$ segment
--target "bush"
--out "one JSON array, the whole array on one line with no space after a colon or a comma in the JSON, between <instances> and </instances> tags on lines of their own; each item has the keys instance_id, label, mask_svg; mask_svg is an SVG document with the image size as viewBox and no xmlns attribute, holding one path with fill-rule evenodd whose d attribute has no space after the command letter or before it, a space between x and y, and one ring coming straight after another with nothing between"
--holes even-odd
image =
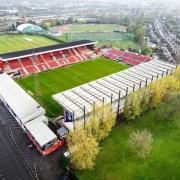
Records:
<instances>
[{"instance_id":1,"label":"bush","mask_svg":"<svg viewBox=\"0 0 180 180\"><path fill-rule=\"evenodd\" d=\"M129 146L138 156L143 157L143 158L148 156L150 153L153 140L151 133L147 130L138 131L138 130L134 132L130 135L128 142Z\"/></svg>"}]
</instances>

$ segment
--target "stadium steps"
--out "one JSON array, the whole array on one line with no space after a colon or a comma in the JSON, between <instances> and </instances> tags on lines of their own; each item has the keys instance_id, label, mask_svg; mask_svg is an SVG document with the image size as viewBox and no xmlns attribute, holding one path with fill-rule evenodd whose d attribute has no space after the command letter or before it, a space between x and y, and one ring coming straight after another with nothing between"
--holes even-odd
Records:
<instances>
[{"instance_id":1,"label":"stadium steps","mask_svg":"<svg viewBox=\"0 0 180 180\"><path fill-rule=\"evenodd\" d=\"M40 72L49 70L49 68L46 63L41 63L43 64L37 64L37 66L40 71Z\"/></svg>"},{"instance_id":2,"label":"stadium steps","mask_svg":"<svg viewBox=\"0 0 180 180\"><path fill-rule=\"evenodd\" d=\"M80 61L83 61L84 59L80 54L76 55L78 56Z\"/></svg>"},{"instance_id":3,"label":"stadium steps","mask_svg":"<svg viewBox=\"0 0 180 180\"><path fill-rule=\"evenodd\" d=\"M64 61L64 58L60 58L62 59L57 60L60 66L64 66L65 65L63 59Z\"/></svg>"},{"instance_id":4,"label":"stadium steps","mask_svg":"<svg viewBox=\"0 0 180 180\"><path fill-rule=\"evenodd\" d=\"M23 69L25 68L21 68L20 70L19 68L20 75L23 77L28 75L28 73Z\"/></svg>"},{"instance_id":5,"label":"stadium steps","mask_svg":"<svg viewBox=\"0 0 180 180\"><path fill-rule=\"evenodd\" d=\"M69 61L69 64L76 63L77 61L75 57L73 56L65 58Z\"/></svg>"},{"instance_id":6,"label":"stadium steps","mask_svg":"<svg viewBox=\"0 0 180 180\"><path fill-rule=\"evenodd\" d=\"M78 54L82 54L81 53L80 49L79 51L80 47L76 47L78 48L75 48L75 52L76 50Z\"/></svg>"},{"instance_id":7,"label":"stadium steps","mask_svg":"<svg viewBox=\"0 0 180 180\"><path fill-rule=\"evenodd\" d=\"M82 54L80 55L84 58L85 61L87 58L84 54Z\"/></svg>"},{"instance_id":8,"label":"stadium steps","mask_svg":"<svg viewBox=\"0 0 180 180\"><path fill-rule=\"evenodd\" d=\"M49 69L51 69L51 68L45 60L43 55L41 55L41 56L44 61L44 66L47 67L47 71Z\"/></svg>"},{"instance_id":9,"label":"stadium steps","mask_svg":"<svg viewBox=\"0 0 180 180\"><path fill-rule=\"evenodd\" d=\"M58 64L60 68L62 65L60 59L57 59L56 61Z\"/></svg>"},{"instance_id":10,"label":"stadium steps","mask_svg":"<svg viewBox=\"0 0 180 180\"><path fill-rule=\"evenodd\" d=\"M76 54L73 49L70 49L71 53L75 56L76 56Z\"/></svg>"},{"instance_id":11,"label":"stadium steps","mask_svg":"<svg viewBox=\"0 0 180 180\"><path fill-rule=\"evenodd\" d=\"M76 56L79 55L79 54L74 47L72 50Z\"/></svg>"},{"instance_id":12,"label":"stadium steps","mask_svg":"<svg viewBox=\"0 0 180 180\"><path fill-rule=\"evenodd\" d=\"M61 59L57 61L62 65L60 66L65 66L69 64L67 60L64 58Z\"/></svg>"},{"instance_id":13,"label":"stadium steps","mask_svg":"<svg viewBox=\"0 0 180 180\"><path fill-rule=\"evenodd\" d=\"M72 50L68 49L70 57L71 56L75 55L70 51Z\"/></svg>"},{"instance_id":14,"label":"stadium steps","mask_svg":"<svg viewBox=\"0 0 180 180\"><path fill-rule=\"evenodd\" d=\"M52 69L51 68L47 62L45 62L45 63L48 68L48 69Z\"/></svg>"},{"instance_id":15,"label":"stadium steps","mask_svg":"<svg viewBox=\"0 0 180 180\"><path fill-rule=\"evenodd\" d=\"M77 62L79 62L79 58L75 56L73 57L75 58Z\"/></svg>"},{"instance_id":16,"label":"stadium steps","mask_svg":"<svg viewBox=\"0 0 180 180\"><path fill-rule=\"evenodd\" d=\"M65 58L62 60L64 61L64 65L69 65L70 64L68 60Z\"/></svg>"},{"instance_id":17,"label":"stadium steps","mask_svg":"<svg viewBox=\"0 0 180 180\"><path fill-rule=\"evenodd\" d=\"M26 76L30 75L29 74L27 70L25 69L27 68L23 68L24 73L25 71Z\"/></svg>"}]
</instances>

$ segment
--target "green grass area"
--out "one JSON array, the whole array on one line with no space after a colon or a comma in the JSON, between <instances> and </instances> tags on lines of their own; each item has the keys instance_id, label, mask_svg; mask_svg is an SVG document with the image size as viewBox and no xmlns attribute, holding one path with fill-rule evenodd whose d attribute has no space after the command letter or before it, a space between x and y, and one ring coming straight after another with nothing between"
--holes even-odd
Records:
<instances>
[{"instance_id":1,"label":"green grass area","mask_svg":"<svg viewBox=\"0 0 180 180\"><path fill-rule=\"evenodd\" d=\"M121 40L117 41L109 41L99 42L95 45L98 47L102 47L103 45L115 47L121 49L136 48L140 48L140 45L136 42L132 40Z\"/></svg>"},{"instance_id":2,"label":"green grass area","mask_svg":"<svg viewBox=\"0 0 180 180\"><path fill-rule=\"evenodd\" d=\"M62 34L64 35L60 36L60 39L64 39L65 37L66 41L72 42L70 41L73 41L84 40L84 39L96 41L100 42L109 41L113 41L128 40L132 40L130 41L134 40L133 35L128 33L112 32L84 32L82 33L70 33Z\"/></svg>"},{"instance_id":3,"label":"green grass area","mask_svg":"<svg viewBox=\"0 0 180 180\"><path fill-rule=\"evenodd\" d=\"M25 35L21 34L23 35L6 35L0 36L0 54L16 51L17 51L34 48L51 45L61 43L58 41L47 37L35 35Z\"/></svg>"},{"instance_id":4,"label":"green grass area","mask_svg":"<svg viewBox=\"0 0 180 180\"><path fill-rule=\"evenodd\" d=\"M129 67L127 65L123 65L113 61L108 60L104 58L98 58L95 60L93 60L77 64L71 65L73 66L58 69L47 72L45 72L39 73L39 77L41 96L40 103L46 108L47 114L50 117L54 117L58 115L62 114L62 108L52 99L52 95L63 91L74 87L91 81L105 76L125 69ZM35 85L33 76L29 76L31 77L23 78L17 81L25 90L30 91L34 94L34 87Z\"/></svg>"},{"instance_id":5,"label":"green grass area","mask_svg":"<svg viewBox=\"0 0 180 180\"><path fill-rule=\"evenodd\" d=\"M114 24L71 24L73 25L69 25L69 31L72 32L97 32L97 31L101 32L110 31L119 30L119 27L121 26Z\"/></svg>"},{"instance_id":6,"label":"green grass area","mask_svg":"<svg viewBox=\"0 0 180 180\"><path fill-rule=\"evenodd\" d=\"M80 179L93 180L110 180L114 179L121 180L144 180L142 179L151 180L155 179L162 180L178 180L180 176L180 136L180 111L174 115L172 121L162 120L157 121L158 108L137 119L131 122L127 123L123 123L113 129L109 137L101 143L101 150L96 160L96 164L94 170L87 170L75 172ZM133 131L147 129L152 133L153 141L154 139L151 153L149 157L145 158L140 158L130 150L127 143L129 136ZM167 108L164 105L163 108Z\"/></svg>"}]
</instances>

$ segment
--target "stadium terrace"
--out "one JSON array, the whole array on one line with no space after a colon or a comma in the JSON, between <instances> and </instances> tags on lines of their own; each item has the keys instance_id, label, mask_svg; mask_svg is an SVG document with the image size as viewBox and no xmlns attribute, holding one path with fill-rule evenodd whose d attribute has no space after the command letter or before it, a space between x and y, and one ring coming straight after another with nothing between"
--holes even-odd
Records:
<instances>
[{"instance_id":1,"label":"stadium terrace","mask_svg":"<svg viewBox=\"0 0 180 180\"><path fill-rule=\"evenodd\" d=\"M88 115L92 112L93 107L97 104L97 105L105 103L111 103L115 111L119 114L122 110L124 106L124 100L126 96L130 93L139 89L146 86L154 81L172 73L176 68L176 66L171 64L156 60L151 61L147 62L120 72L105 77L91 82L71 89L57 94L52 96L54 100L56 100L64 109L64 123L67 128L71 129L75 128L76 124L85 125L88 119Z\"/></svg>"}]
</instances>

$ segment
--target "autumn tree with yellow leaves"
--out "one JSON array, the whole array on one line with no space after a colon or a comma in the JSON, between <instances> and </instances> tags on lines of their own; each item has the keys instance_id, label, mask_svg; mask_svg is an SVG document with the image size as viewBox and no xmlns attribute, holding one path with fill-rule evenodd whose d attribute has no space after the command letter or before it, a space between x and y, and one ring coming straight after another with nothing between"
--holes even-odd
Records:
<instances>
[{"instance_id":1,"label":"autumn tree with yellow leaves","mask_svg":"<svg viewBox=\"0 0 180 180\"><path fill-rule=\"evenodd\" d=\"M94 167L95 163L94 164L97 155L99 152L99 143L97 142L95 137L88 133L83 128L79 128L74 131L76 132L70 131L67 138L68 151L70 152L70 161L74 168L77 169L91 169Z\"/></svg>"},{"instance_id":2,"label":"autumn tree with yellow leaves","mask_svg":"<svg viewBox=\"0 0 180 180\"><path fill-rule=\"evenodd\" d=\"M70 131L67 138L68 151L70 152L70 161L72 165L73 165L75 169L91 169L94 167L95 163L95 159L100 149L99 147L99 143L98 142L108 136L112 129L112 128L115 124L116 117L115 113L112 109L112 106L109 104L105 104L97 106L93 106L93 110L88 119L85 128L82 126L76 126L76 127L75 131Z\"/></svg>"},{"instance_id":3,"label":"autumn tree with yellow leaves","mask_svg":"<svg viewBox=\"0 0 180 180\"><path fill-rule=\"evenodd\" d=\"M88 121L88 123L86 127L87 131L89 132L99 141L107 137L111 131L113 126L115 125L116 117L116 115L112 108L112 105L110 104L101 104L103 105L98 105L94 107L93 106L93 111L90 115Z\"/></svg>"}]
</instances>

